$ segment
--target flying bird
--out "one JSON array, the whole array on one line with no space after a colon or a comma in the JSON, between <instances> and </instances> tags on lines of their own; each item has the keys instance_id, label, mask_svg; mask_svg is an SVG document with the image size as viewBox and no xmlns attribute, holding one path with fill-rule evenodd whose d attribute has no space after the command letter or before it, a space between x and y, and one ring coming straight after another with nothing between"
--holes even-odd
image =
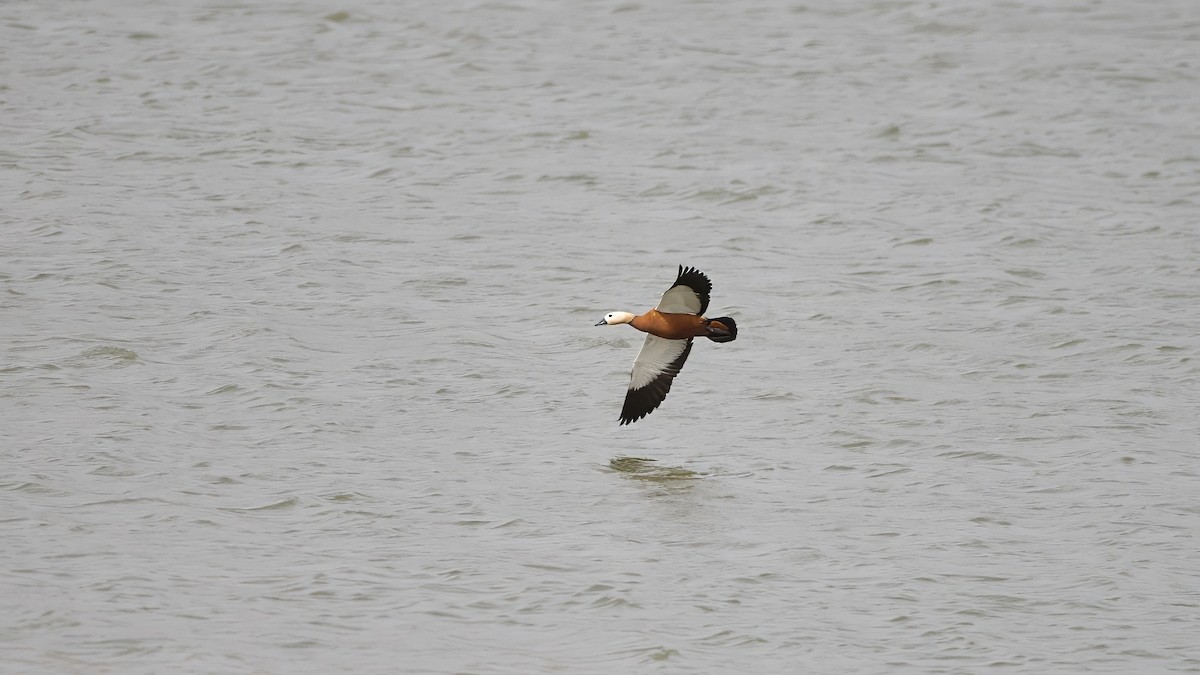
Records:
<instances>
[{"instance_id":1,"label":"flying bird","mask_svg":"<svg viewBox=\"0 0 1200 675\"><path fill-rule=\"evenodd\" d=\"M676 281L663 295L656 307L640 315L619 311L607 313L595 326L626 324L648 334L635 361L620 418L620 425L626 425L643 418L657 408L665 398L692 349L693 338L704 337L720 343L736 340L737 328L735 321L729 317L709 319L702 316L708 307L712 285L708 277L697 269L680 265Z\"/></svg>"}]
</instances>

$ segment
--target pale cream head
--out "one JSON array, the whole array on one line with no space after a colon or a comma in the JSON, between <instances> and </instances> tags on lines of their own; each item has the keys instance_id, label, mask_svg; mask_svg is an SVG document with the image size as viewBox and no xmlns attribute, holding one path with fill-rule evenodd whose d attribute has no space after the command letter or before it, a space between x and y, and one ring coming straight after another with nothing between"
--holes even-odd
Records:
<instances>
[{"instance_id":1,"label":"pale cream head","mask_svg":"<svg viewBox=\"0 0 1200 675\"><path fill-rule=\"evenodd\" d=\"M607 324L608 325L628 324L634 320L635 316L633 313L617 311L606 314L603 319L596 324L598 326Z\"/></svg>"}]
</instances>

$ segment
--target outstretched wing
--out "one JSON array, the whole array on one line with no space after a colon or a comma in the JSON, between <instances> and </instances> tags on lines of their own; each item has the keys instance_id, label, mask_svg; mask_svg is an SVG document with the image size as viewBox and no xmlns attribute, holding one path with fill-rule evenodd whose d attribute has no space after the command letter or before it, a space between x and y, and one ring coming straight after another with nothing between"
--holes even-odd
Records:
<instances>
[{"instance_id":1,"label":"outstretched wing","mask_svg":"<svg viewBox=\"0 0 1200 675\"><path fill-rule=\"evenodd\" d=\"M694 268L680 266L678 275L674 284L662 297L657 307L659 312L668 313L681 313L699 315L703 315L707 308L712 287L710 280L701 272Z\"/></svg>"},{"instance_id":2,"label":"outstretched wing","mask_svg":"<svg viewBox=\"0 0 1200 675\"><path fill-rule=\"evenodd\" d=\"M657 408L665 398L671 387L674 378L679 373L689 354L692 346L692 339L680 340L670 340L648 334L634 363L629 386L620 417L620 425L629 424L642 418Z\"/></svg>"}]
</instances>

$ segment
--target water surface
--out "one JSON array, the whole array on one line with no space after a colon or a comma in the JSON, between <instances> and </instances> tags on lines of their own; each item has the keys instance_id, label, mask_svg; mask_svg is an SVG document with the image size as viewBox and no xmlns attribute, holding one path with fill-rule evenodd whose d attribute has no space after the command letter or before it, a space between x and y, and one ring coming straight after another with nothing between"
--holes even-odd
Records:
<instances>
[{"instance_id":1,"label":"water surface","mask_svg":"<svg viewBox=\"0 0 1200 675\"><path fill-rule=\"evenodd\" d=\"M322 4L302 0L244 4L10 3L0 9L0 398L2 670L14 672L683 672L1159 672L1200 670L1197 469L1200 393L1200 144L1195 42L1200 16L1191 0L1009 3L765 2ZM604 312L650 308L684 263L707 271L715 286L710 314L738 318L737 342L698 345L662 408L631 427L615 423L640 335L627 327L594 327Z\"/></svg>"}]
</instances>

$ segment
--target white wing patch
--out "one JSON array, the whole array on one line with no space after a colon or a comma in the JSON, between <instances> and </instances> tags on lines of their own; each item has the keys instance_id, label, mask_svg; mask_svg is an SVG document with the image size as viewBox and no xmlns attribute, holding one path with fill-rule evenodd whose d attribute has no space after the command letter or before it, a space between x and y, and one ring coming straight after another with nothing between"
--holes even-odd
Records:
<instances>
[{"instance_id":1,"label":"white wing patch","mask_svg":"<svg viewBox=\"0 0 1200 675\"><path fill-rule=\"evenodd\" d=\"M676 285L664 293L657 307L658 311L665 313L678 313L698 315L701 311L702 303L698 294L691 287L684 285Z\"/></svg>"},{"instance_id":2,"label":"white wing patch","mask_svg":"<svg viewBox=\"0 0 1200 675\"><path fill-rule=\"evenodd\" d=\"M664 374L687 348L690 341L686 339L678 340L670 340L647 334L642 348L634 362L629 389L633 390L642 389ZM675 369L669 374L673 377L679 371ZM670 290L664 297L671 294Z\"/></svg>"}]
</instances>

